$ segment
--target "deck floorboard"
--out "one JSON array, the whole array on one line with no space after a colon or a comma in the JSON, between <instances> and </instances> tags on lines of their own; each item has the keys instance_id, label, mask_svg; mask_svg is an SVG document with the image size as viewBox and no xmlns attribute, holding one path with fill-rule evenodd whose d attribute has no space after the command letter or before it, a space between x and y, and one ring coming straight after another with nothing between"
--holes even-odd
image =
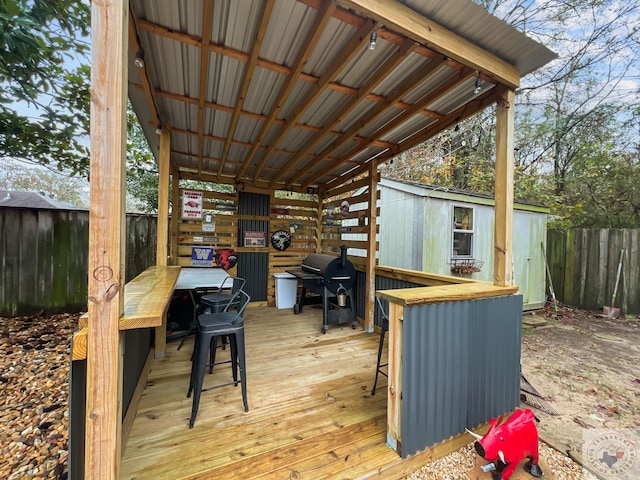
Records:
<instances>
[{"instance_id":1,"label":"deck floorboard","mask_svg":"<svg viewBox=\"0 0 640 480\"><path fill-rule=\"evenodd\" d=\"M262 307L247 309L245 326L249 412L244 413L240 389L231 386L203 392L194 429L187 429L192 400L185 395L188 387L193 337L187 340L181 350L177 351L178 342L168 343L166 357L154 363L123 453L120 470L122 479L253 479L390 478L412 471L420 465L419 455L407 463L386 445L386 377L380 376L377 395L371 396L379 336L352 329L350 324L331 325L327 334L321 334L322 314L320 309L308 306L301 315L295 315L289 310ZM228 381L231 375L229 364L220 364L205 379L205 386ZM217 351L217 360L228 360L229 348Z\"/></svg>"}]
</instances>

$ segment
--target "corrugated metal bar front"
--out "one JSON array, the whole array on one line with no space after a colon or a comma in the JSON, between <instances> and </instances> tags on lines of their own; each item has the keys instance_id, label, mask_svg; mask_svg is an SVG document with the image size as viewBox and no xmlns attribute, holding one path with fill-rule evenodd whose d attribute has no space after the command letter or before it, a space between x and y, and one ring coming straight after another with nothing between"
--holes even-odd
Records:
<instances>
[{"instance_id":1,"label":"corrugated metal bar front","mask_svg":"<svg viewBox=\"0 0 640 480\"><path fill-rule=\"evenodd\" d=\"M244 290L249 294L252 302L257 301L267 301L267 276L269 257L269 253L240 252L238 255L237 272L237 276L245 279L246 283Z\"/></svg>"},{"instance_id":2,"label":"corrugated metal bar front","mask_svg":"<svg viewBox=\"0 0 640 480\"><path fill-rule=\"evenodd\" d=\"M404 458L470 428L517 407L519 403L520 345L521 337L522 295L406 307L403 315L403 354L401 430L400 454Z\"/></svg>"},{"instance_id":3,"label":"corrugated metal bar front","mask_svg":"<svg viewBox=\"0 0 640 480\"><path fill-rule=\"evenodd\" d=\"M366 289L364 287L366 284L366 274L362 271L356 271L356 283L354 287L354 295L356 299L356 315L363 319L365 312ZM376 290L384 290L408 288L418 287L422 285L411 282L386 277L378 275L376 277L375 286ZM375 308L375 325L379 327L381 323L380 315L377 308ZM388 313L388 302L383 300L382 303L384 308Z\"/></svg>"},{"instance_id":4,"label":"corrugated metal bar front","mask_svg":"<svg viewBox=\"0 0 640 480\"><path fill-rule=\"evenodd\" d=\"M518 406L520 402L520 365L521 351L523 295L512 295L471 301L470 312L472 316L469 324L471 341L469 345L470 357L470 378L469 399L467 415L467 427L472 428L484 423L489 419L506 412Z\"/></svg>"}]
</instances>

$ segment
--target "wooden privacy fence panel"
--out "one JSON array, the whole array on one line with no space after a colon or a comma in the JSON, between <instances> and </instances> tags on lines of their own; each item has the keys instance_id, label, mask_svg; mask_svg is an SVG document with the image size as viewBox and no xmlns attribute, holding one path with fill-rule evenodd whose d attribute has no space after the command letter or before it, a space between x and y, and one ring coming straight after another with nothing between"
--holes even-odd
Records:
<instances>
[{"instance_id":1,"label":"wooden privacy fence panel","mask_svg":"<svg viewBox=\"0 0 640 480\"><path fill-rule=\"evenodd\" d=\"M30 315L43 310L47 312L74 312L86 310L87 300L88 212L79 210L57 210L14 208L0 208L0 316ZM156 238L156 217L143 215L127 215L127 248L126 281L143 271L147 266L155 264Z\"/></svg>"},{"instance_id":2,"label":"wooden privacy fence panel","mask_svg":"<svg viewBox=\"0 0 640 480\"><path fill-rule=\"evenodd\" d=\"M572 306L593 310L601 310L604 305L610 306L615 285L618 265L621 252L624 248L623 263L614 307L620 308L623 313L640 314L640 229L576 229L567 231L549 230L547 236L547 256L554 289L559 301Z\"/></svg>"}]
</instances>

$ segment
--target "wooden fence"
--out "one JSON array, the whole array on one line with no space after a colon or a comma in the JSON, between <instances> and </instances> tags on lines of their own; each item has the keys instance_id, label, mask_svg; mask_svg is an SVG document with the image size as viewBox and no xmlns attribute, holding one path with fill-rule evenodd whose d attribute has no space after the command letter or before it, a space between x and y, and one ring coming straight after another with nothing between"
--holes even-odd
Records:
<instances>
[{"instance_id":1,"label":"wooden fence","mask_svg":"<svg viewBox=\"0 0 640 480\"><path fill-rule=\"evenodd\" d=\"M16 208L0 208L0 316L30 315L43 311L47 313L62 312L72 313L86 310L87 295L88 245L89 211ZM143 215L127 215L126 223L127 235L127 263L124 268L127 281L151 265L155 264L156 240L156 217Z\"/></svg>"},{"instance_id":2,"label":"wooden fence","mask_svg":"<svg viewBox=\"0 0 640 480\"><path fill-rule=\"evenodd\" d=\"M553 284L558 301L573 306L593 310L601 310L604 305L611 306L616 277L621 252L624 248L621 274L615 303L615 307L621 308L622 314L640 314L640 229L575 229L567 231L550 230L547 234L547 256Z\"/></svg>"}]
</instances>

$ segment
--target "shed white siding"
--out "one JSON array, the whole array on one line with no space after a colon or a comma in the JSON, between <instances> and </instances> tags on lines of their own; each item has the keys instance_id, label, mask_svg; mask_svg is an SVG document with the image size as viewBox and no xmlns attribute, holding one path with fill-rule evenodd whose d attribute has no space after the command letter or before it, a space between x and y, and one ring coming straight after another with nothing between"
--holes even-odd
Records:
<instances>
[{"instance_id":1,"label":"shed white siding","mask_svg":"<svg viewBox=\"0 0 640 480\"><path fill-rule=\"evenodd\" d=\"M380 207L379 264L448 275L452 275L451 264L453 257L453 207L463 207L473 209L473 260L484 262L479 272L459 275L482 280L493 281L494 210L493 199L456 190L398 181L383 178L380 183ZM515 281L523 295L524 308L528 310L542 307L546 301L545 282L545 270L542 245L546 243L546 226L547 208L516 204L514 210L514 271Z\"/></svg>"}]
</instances>

